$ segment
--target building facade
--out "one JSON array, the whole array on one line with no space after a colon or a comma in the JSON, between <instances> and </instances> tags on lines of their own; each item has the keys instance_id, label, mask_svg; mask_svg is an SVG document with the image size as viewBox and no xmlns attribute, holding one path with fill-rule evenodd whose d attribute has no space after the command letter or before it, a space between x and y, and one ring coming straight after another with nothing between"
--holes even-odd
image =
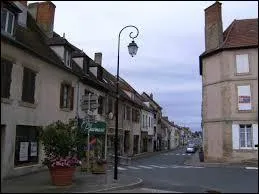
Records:
<instances>
[{"instance_id":1,"label":"building facade","mask_svg":"<svg viewBox=\"0 0 259 194\"><path fill-rule=\"evenodd\" d=\"M257 146L258 142L258 18L254 19L234 20L228 28L223 32L222 26L221 3L217 2L205 9L205 44L206 50L200 57L200 74L202 77L202 119L204 151L206 161L240 161L253 158L258 159L258 150Z\"/></svg>"}]
</instances>

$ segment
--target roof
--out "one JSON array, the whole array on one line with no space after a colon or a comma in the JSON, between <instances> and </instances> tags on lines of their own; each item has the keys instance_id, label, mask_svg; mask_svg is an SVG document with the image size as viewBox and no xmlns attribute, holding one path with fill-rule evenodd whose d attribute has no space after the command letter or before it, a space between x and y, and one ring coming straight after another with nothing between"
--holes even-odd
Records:
<instances>
[{"instance_id":1,"label":"roof","mask_svg":"<svg viewBox=\"0 0 259 194\"><path fill-rule=\"evenodd\" d=\"M71 69L65 66L63 62L57 54L50 48L46 42L47 38L29 12L27 12L27 26L26 28L19 25L16 26L16 30L15 39L11 37L5 35L1 33L1 41L6 41L9 43L26 50L27 51L36 56L47 62L56 66L79 77L83 80L88 84L94 87L100 88L100 87L105 90L105 88L97 79L97 81L90 75L88 76L84 74L82 69L72 60L72 64L71 62L72 67Z\"/></svg>"},{"instance_id":2,"label":"roof","mask_svg":"<svg viewBox=\"0 0 259 194\"><path fill-rule=\"evenodd\" d=\"M145 100L150 101L152 101L161 111L162 107L160 106L159 105L159 104L155 102L151 97L150 99L150 96L144 92L142 94L142 98L143 96Z\"/></svg>"},{"instance_id":3,"label":"roof","mask_svg":"<svg viewBox=\"0 0 259 194\"><path fill-rule=\"evenodd\" d=\"M76 50L76 47L70 43L66 39L62 37L58 34L55 32L53 33L53 37L48 39L47 42L48 45L50 46L61 45L65 45L69 46L72 50Z\"/></svg>"},{"instance_id":4,"label":"roof","mask_svg":"<svg viewBox=\"0 0 259 194\"><path fill-rule=\"evenodd\" d=\"M199 56L200 64L200 75L202 75L202 58L209 56L224 50L238 49L251 48L257 48L258 46L258 18L253 19L234 20L223 33L223 42L218 48L210 50L208 50L204 52Z\"/></svg>"}]
</instances>

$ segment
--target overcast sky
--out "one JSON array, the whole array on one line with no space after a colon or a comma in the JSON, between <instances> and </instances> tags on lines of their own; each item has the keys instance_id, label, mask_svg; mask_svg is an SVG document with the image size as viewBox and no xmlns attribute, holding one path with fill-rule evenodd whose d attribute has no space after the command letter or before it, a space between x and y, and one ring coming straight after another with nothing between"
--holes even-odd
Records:
<instances>
[{"instance_id":1,"label":"overcast sky","mask_svg":"<svg viewBox=\"0 0 259 194\"><path fill-rule=\"evenodd\" d=\"M87 55L93 59L95 52L103 52L103 67L113 74L116 75L118 33L125 25L135 25L139 30L139 35L135 40L139 47L137 55L133 58L128 54L127 47L130 41L129 33L135 29L127 29L122 32L121 39L120 66L120 76L124 79L141 94L144 90L148 94L152 93L156 102L161 105L164 116L168 116L170 120L180 125L189 126L193 131L200 130L201 116L201 78L199 74L199 56L204 50L204 9L213 4L215 1L196 1L190 2L164 1L142 1L121 1L117 2L109 1L52 1L56 6L54 26L54 30L62 36L64 32L66 39L76 46L84 50ZM222 5L223 30L235 19L258 18L258 1L231 1L227 2L221 1Z\"/></svg>"}]
</instances>

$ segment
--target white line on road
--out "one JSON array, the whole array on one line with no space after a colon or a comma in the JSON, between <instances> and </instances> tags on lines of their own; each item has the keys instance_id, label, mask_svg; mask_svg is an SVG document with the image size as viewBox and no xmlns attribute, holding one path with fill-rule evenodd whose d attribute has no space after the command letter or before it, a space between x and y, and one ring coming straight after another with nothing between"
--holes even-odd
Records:
<instances>
[{"instance_id":1,"label":"white line on road","mask_svg":"<svg viewBox=\"0 0 259 194\"><path fill-rule=\"evenodd\" d=\"M180 155L178 152L176 155Z\"/></svg>"},{"instance_id":2,"label":"white line on road","mask_svg":"<svg viewBox=\"0 0 259 194\"><path fill-rule=\"evenodd\" d=\"M142 166L144 165L138 165L138 167L149 169L152 169L152 167Z\"/></svg>"},{"instance_id":3,"label":"white line on road","mask_svg":"<svg viewBox=\"0 0 259 194\"><path fill-rule=\"evenodd\" d=\"M127 167L131 169L137 169L135 170L139 169L141 169L136 167L130 166Z\"/></svg>"},{"instance_id":4,"label":"white line on road","mask_svg":"<svg viewBox=\"0 0 259 194\"><path fill-rule=\"evenodd\" d=\"M126 168L118 167L118 170L128 170Z\"/></svg>"},{"instance_id":5,"label":"white line on road","mask_svg":"<svg viewBox=\"0 0 259 194\"><path fill-rule=\"evenodd\" d=\"M181 155L186 155L184 153Z\"/></svg>"},{"instance_id":6,"label":"white line on road","mask_svg":"<svg viewBox=\"0 0 259 194\"><path fill-rule=\"evenodd\" d=\"M149 188L141 188L140 190L149 192L150 193L177 193L179 192L165 190L161 190Z\"/></svg>"},{"instance_id":7,"label":"white line on road","mask_svg":"<svg viewBox=\"0 0 259 194\"><path fill-rule=\"evenodd\" d=\"M258 170L258 167L245 167L245 169L252 170Z\"/></svg>"},{"instance_id":8,"label":"white line on road","mask_svg":"<svg viewBox=\"0 0 259 194\"><path fill-rule=\"evenodd\" d=\"M163 166L150 165L148 166L150 166L158 168L168 168Z\"/></svg>"}]
</instances>

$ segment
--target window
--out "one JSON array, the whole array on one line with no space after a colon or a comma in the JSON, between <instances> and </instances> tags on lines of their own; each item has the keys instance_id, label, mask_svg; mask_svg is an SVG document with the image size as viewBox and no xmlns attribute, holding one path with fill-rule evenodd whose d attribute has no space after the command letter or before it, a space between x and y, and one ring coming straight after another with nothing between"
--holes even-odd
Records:
<instances>
[{"instance_id":1,"label":"window","mask_svg":"<svg viewBox=\"0 0 259 194\"><path fill-rule=\"evenodd\" d=\"M1 97L4 98L9 98L10 96L11 77L12 67L13 66L12 62L9 61L1 58Z\"/></svg>"},{"instance_id":2,"label":"window","mask_svg":"<svg viewBox=\"0 0 259 194\"><path fill-rule=\"evenodd\" d=\"M1 9L1 31L4 30L2 31L9 33L7 34L13 35L13 31L14 25L15 15L6 9Z\"/></svg>"},{"instance_id":3,"label":"window","mask_svg":"<svg viewBox=\"0 0 259 194\"><path fill-rule=\"evenodd\" d=\"M113 100L110 96L108 99L108 113L113 112Z\"/></svg>"},{"instance_id":4,"label":"window","mask_svg":"<svg viewBox=\"0 0 259 194\"><path fill-rule=\"evenodd\" d=\"M144 118L145 120L145 115L142 115L142 126L144 129L145 125Z\"/></svg>"},{"instance_id":5,"label":"window","mask_svg":"<svg viewBox=\"0 0 259 194\"><path fill-rule=\"evenodd\" d=\"M156 119L156 114L154 114L154 119Z\"/></svg>"},{"instance_id":6,"label":"window","mask_svg":"<svg viewBox=\"0 0 259 194\"><path fill-rule=\"evenodd\" d=\"M240 55L236 55L236 65L237 73L248 73L249 71L249 65L248 54L244 54Z\"/></svg>"},{"instance_id":7,"label":"window","mask_svg":"<svg viewBox=\"0 0 259 194\"><path fill-rule=\"evenodd\" d=\"M149 128L151 125L150 121L151 123L150 118L149 116L149 118Z\"/></svg>"},{"instance_id":8,"label":"window","mask_svg":"<svg viewBox=\"0 0 259 194\"><path fill-rule=\"evenodd\" d=\"M69 84L63 83L61 84L60 101L60 108L70 108L70 110L73 110L74 96L74 87L73 87Z\"/></svg>"},{"instance_id":9,"label":"window","mask_svg":"<svg viewBox=\"0 0 259 194\"><path fill-rule=\"evenodd\" d=\"M71 53L67 50L65 48L64 53L64 62L66 66L71 68Z\"/></svg>"},{"instance_id":10,"label":"window","mask_svg":"<svg viewBox=\"0 0 259 194\"><path fill-rule=\"evenodd\" d=\"M26 165L38 163L39 144L39 140L38 139L39 135L38 128L34 126L30 126L18 125L16 127L16 134L15 151L15 155L14 162L15 166L24 165Z\"/></svg>"},{"instance_id":11,"label":"window","mask_svg":"<svg viewBox=\"0 0 259 194\"><path fill-rule=\"evenodd\" d=\"M139 122L140 117L139 119L140 115L140 114L138 110L136 109L132 109L132 121L137 122Z\"/></svg>"},{"instance_id":12,"label":"window","mask_svg":"<svg viewBox=\"0 0 259 194\"><path fill-rule=\"evenodd\" d=\"M239 125L239 129L240 143L240 148L251 148L252 146L253 139L252 134L252 125Z\"/></svg>"},{"instance_id":13,"label":"window","mask_svg":"<svg viewBox=\"0 0 259 194\"><path fill-rule=\"evenodd\" d=\"M128 106L126 106L126 120L129 120L130 122L130 114L131 110L130 112L130 107Z\"/></svg>"},{"instance_id":14,"label":"window","mask_svg":"<svg viewBox=\"0 0 259 194\"><path fill-rule=\"evenodd\" d=\"M34 103L35 84L36 73L32 70L28 68L24 67L23 76L23 84L22 97L22 101L32 103Z\"/></svg>"},{"instance_id":15,"label":"window","mask_svg":"<svg viewBox=\"0 0 259 194\"><path fill-rule=\"evenodd\" d=\"M145 127L149 126L147 124L147 114L145 117Z\"/></svg>"},{"instance_id":16,"label":"window","mask_svg":"<svg viewBox=\"0 0 259 194\"><path fill-rule=\"evenodd\" d=\"M241 86L238 86L238 110L250 110L252 109L251 104L251 96L250 85L245 85Z\"/></svg>"},{"instance_id":17,"label":"window","mask_svg":"<svg viewBox=\"0 0 259 194\"><path fill-rule=\"evenodd\" d=\"M98 114L102 114L103 112L103 98L104 97L100 96L98 98Z\"/></svg>"}]
</instances>

